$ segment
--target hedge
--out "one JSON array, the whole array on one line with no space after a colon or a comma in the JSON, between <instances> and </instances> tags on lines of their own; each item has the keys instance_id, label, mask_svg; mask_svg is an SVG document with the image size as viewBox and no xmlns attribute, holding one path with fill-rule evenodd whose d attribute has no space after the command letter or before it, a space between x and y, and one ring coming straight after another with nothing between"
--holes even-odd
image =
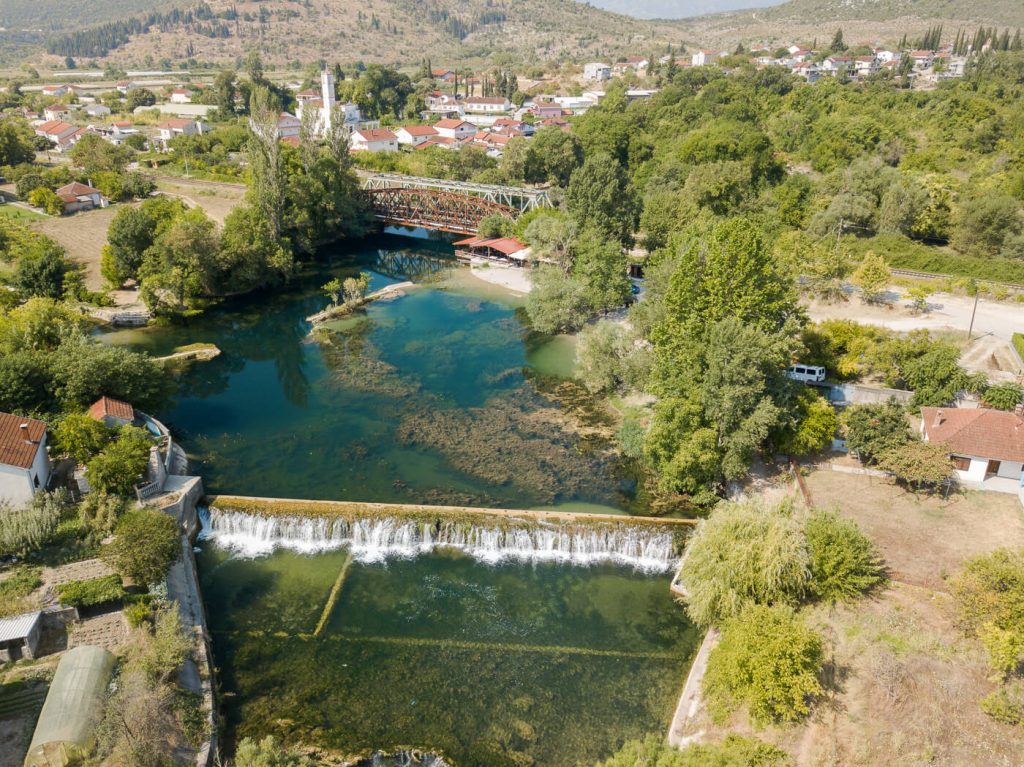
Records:
<instances>
[{"instance_id":1,"label":"hedge","mask_svg":"<svg viewBox=\"0 0 1024 767\"><path fill-rule=\"evenodd\" d=\"M123 599L126 595L121 579L117 574L89 579L73 581L58 585L56 588L61 604L77 607L85 607Z\"/></svg>"}]
</instances>

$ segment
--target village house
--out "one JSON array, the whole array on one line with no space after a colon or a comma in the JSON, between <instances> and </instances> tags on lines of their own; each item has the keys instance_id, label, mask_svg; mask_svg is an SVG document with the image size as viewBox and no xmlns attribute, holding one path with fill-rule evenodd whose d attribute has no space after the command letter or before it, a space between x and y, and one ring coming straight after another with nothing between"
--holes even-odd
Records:
<instances>
[{"instance_id":1,"label":"village house","mask_svg":"<svg viewBox=\"0 0 1024 767\"><path fill-rule=\"evenodd\" d=\"M706 50L702 49L694 53L691 57L691 66L704 66L712 63L722 56L722 51L712 50Z\"/></svg>"},{"instance_id":2,"label":"village house","mask_svg":"<svg viewBox=\"0 0 1024 767\"><path fill-rule=\"evenodd\" d=\"M159 139L166 151L170 141L179 136L186 135L199 135L205 132L204 125L194 120L186 118L173 118L163 121L157 126L159 131Z\"/></svg>"},{"instance_id":3,"label":"village house","mask_svg":"<svg viewBox=\"0 0 1024 767\"><path fill-rule=\"evenodd\" d=\"M431 74L434 79L448 84L454 80L455 74L450 70L442 68L431 69Z\"/></svg>"},{"instance_id":4,"label":"village house","mask_svg":"<svg viewBox=\"0 0 1024 767\"><path fill-rule=\"evenodd\" d=\"M282 139L299 136L301 129L301 121L298 117L286 112L281 112L279 116L278 125L278 138Z\"/></svg>"},{"instance_id":5,"label":"village house","mask_svg":"<svg viewBox=\"0 0 1024 767\"><path fill-rule=\"evenodd\" d=\"M442 119L433 125L439 137L457 141L462 141L472 137L477 133L477 128L469 122L457 119Z\"/></svg>"},{"instance_id":6,"label":"village house","mask_svg":"<svg viewBox=\"0 0 1024 767\"><path fill-rule=\"evenodd\" d=\"M901 58L901 53L897 51L893 51L886 49L876 49L874 52L875 58L882 64L892 61L897 61Z\"/></svg>"},{"instance_id":7,"label":"village house","mask_svg":"<svg viewBox=\"0 0 1024 767\"><path fill-rule=\"evenodd\" d=\"M72 147L79 137L85 133L85 129L81 128L60 120L51 120L36 126L34 130L35 134L46 138L54 145L57 150L63 152Z\"/></svg>"},{"instance_id":8,"label":"village house","mask_svg":"<svg viewBox=\"0 0 1024 767\"><path fill-rule=\"evenodd\" d=\"M482 131L478 131L472 139L472 143L485 149L488 155L499 158L502 154L505 146L511 137L498 133Z\"/></svg>"},{"instance_id":9,"label":"village house","mask_svg":"<svg viewBox=\"0 0 1024 767\"><path fill-rule=\"evenodd\" d=\"M31 418L0 412L0 499L19 506L31 500L35 492L45 489L50 478L50 464L47 447L47 427L45 423Z\"/></svg>"},{"instance_id":10,"label":"village house","mask_svg":"<svg viewBox=\"0 0 1024 767\"><path fill-rule=\"evenodd\" d=\"M511 102L505 97L496 97L474 96L465 99L463 103L467 112L487 114L499 114L508 112L512 106Z\"/></svg>"},{"instance_id":11,"label":"village house","mask_svg":"<svg viewBox=\"0 0 1024 767\"><path fill-rule=\"evenodd\" d=\"M43 112L44 118L48 121L65 121L69 119L71 115L71 108L63 104L55 104L44 108Z\"/></svg>"},{"instance_id":12,"label":"village house","mask_svg":"<svg viewBox=\"0 0 1024 767\"><path fill-rule=\"evenodd\" d=\"M192 95L189 90L182 88L175 88L170 91L169 98L169 102L177 104L192 103Z\"/></svg>"},{"instance_id":13,"label":"village house","mask_svg":"<svg viewBox=\"0 0 1024 767\"><path fill-rule=\"evenodd\" d=\"M932 67L935 57L934 51L926 50L915 50L909 54L914 63L914 68L918 70L924 70Z\"/></svg>"},{"instance_id":14,"label":"village house","mask_svg":"<svg viewBox=\"0 0 1024 767\"><path fill-rule=\"evenodd\" d=\"M68 94L71 90L70 86L63 84L59 84L55 85L44 85L41 90L42 95L50 97L61 96Z\"/></svg>"},{"instance_id":15,"label":"village house","mask_svg":"<svg viewBox=\"0 0 1024 767\"><path fill-rule=\"evenodd\" d=\"M396 134L387 129L377 128L375 129L362 129L356 130L351 134L350 143L351 151L392 152L398 151L398 140Z\"/></svg>"},{"instance_id":16,"label":"village house","mask_svg":"<svg viewBox=\"0 0 1024 767\"><path fill-rule=\"evenodd\" d=\"M805 78L808 83L814 83L818 81L822 75L818 64L812 61L802 61L794 64L791 69L791 73Z\"/></svg>"},{"instance_id":17,"label":"village house","mask_svg":"<svg viewBox=\"0 0 1024 767\"><path fill-rule=\"evenodd\" d=\"M73 182L59 188L55 192L64 204L64 211L70 213L97 208L107 207L108 202L100 191L80 182Z\"/></svg>"},{"instance_id":18,"label":"village house","mask_svg":"<svg viewBox=\"0 0 1024 767\"><path fill-rule=\"evenodd\" d=\"M1020 493L1024 466L1024 418L1018 413L988 409L946 408L923 407L921 411L921 434L924 441L943 444L949 452L957 475L962 483L970 487L1010 493Z\"/></svg>"},{"instance_id":19,"label":"village house","mask_svg":"<svg viewBox=\"0 0 1024 767\"><path fill-rule=\"evenodd\" d=\"M396 132L396 136L399 144L410 146L414 148L434 137L438 135L437 130L431 126L417 125L411 125L399 128Z\"/></svg>"},{"instance_id":20,"label":"village house","mask_svg":"<svg viewBox=\"0 0 1024 767\"><path fill-rule=\"evenodd\" d=\"M104 105L95 103L86 106L83 110L86 115L93 118L110 116L111 112L111 109Z\"/></svg>"},{"instance_id":21,"label":"village house","mask_svg":"<svg viewBox=\"0 0 1024 767\"><path fill-rule=\"evenodd\" d=\"M542 120L550 118L555 118L562 117L563 113L563 107L557 103L545 102L536 102L531 110L536 118Z\"/></svg>"},{"instance_id":22,"label":"village house","mask_svg":"<svg viewBox=\"0 0 1024 767\"><path fill-rule=\"evenodd\" d=\"M803 46L793 45L788 48L789 56L790 60L797 63L809 60L813 57L814 51Z\"/></svg>"},{"instance_id":23,"label":"village house","mask_svg":"<svg viewBox=\"0 0 1024 767\"><path fill-rule=\"evenodd\" d=\"M586 80L597 81L604 81L611 79L611 67L607 64L596 62L584 64L583 76Z\"/></svg>"},{"instance_id":24,"label":"village house","mask_svg":"<svg viewBox=\"0 0 1024 767\"><path fill-rule=\"evenodd\" d=\"M852 70L852 61L849 57L841 56L829 56L821 64L820 69L824 74L835 75L841 72L849 74Z\"/></svg>"},{"instance_id":25,"label":"village house","mask_svg":"<svg viewBox=\"0 0 1024 767\"><path fill-rule=\"evenodd\" d=\"M105 396L103 396L91 405L88 412L90 417L111 428L116 428L134 423L136 419L136 414L132 405L126 402Z\"/></svg>"},{"instance_id":26,"label":"village house","mask_svg":"<svg viewBox=\"0 0 1024 767\"><path fill-rule=\"evenodd\" d=\"M116 90L123 95L127 95L130 90L140 87L138 83L128 80L121 81L118 81L115 86Z\"/></svg>"},{"instance_id":27,"label":"village house","mask_svg":"<svg viewBox=\"0 0 1024 767\"><path fill-rule=\"evenodd\" d=\"M515 136L521 136L528 137L533 135L535 131L534 126L528 123L509 117L499 117L491 126L491 131L512 137Z\"/></svg>"},{"instance_id":28,"label":"village house","mask_svg":"<svg viewBox=\"0 0 1024 767\"><path fill-rule=\"evenodd\" d=\"M868 56L859 56L854 59L854 72L859 77L867 77L878 72L880 63L874 55Z\"/></svg>"}]
</instances>

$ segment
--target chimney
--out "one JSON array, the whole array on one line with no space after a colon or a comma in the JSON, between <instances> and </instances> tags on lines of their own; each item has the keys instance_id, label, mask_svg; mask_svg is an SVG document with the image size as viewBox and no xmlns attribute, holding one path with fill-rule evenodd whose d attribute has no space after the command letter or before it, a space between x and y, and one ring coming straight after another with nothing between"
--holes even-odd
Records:
<instances>
[{"instance_id":1,"label":"chimney","mask_svg":"<svg viewBox=\"0 0 1024 767\"><path fill-rule=\"evenodd\" d=\"M35 444L30 438L28 432L28 423L21 423L20 426L21 433L26 444Z\"/></svg>"},{"instance_id":2,"label":"chimney","mask_svg":"<svg viewBox=\"0 0 1024 767\"><path fill-rule=\"evenodd\" d=\"M936 413L935 418L933 422L933 427L938 427L942 425L945 420L943 410L939 409Z\"/></svg>"}]
</instances>

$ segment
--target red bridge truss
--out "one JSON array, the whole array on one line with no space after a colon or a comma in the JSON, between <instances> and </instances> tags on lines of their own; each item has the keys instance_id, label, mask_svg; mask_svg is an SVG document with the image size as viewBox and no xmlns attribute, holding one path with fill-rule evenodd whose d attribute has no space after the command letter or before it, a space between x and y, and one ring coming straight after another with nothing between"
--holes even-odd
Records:
<instances>
[{"instance_id":1,"label":"red bridge truss","mask_svg":"<svg viewBox=\"0 0 1024 767\"><path fill-rule=\"evenodd\" d=\"M482 219L490 215L499 214L511 219L517 217L519 211L509 206L479 197L449 190L389 187L366 190L377 219L389 224L424 228L464 234L475 234Z\"/></svg>"}]
</instances>

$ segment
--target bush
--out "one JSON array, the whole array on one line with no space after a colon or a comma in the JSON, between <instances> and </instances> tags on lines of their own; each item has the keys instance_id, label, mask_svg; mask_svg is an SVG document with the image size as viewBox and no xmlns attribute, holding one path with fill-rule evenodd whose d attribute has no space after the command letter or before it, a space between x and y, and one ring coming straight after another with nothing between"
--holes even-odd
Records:
<instances>
[{"instance_id":1,"label":"bush","mask_svg":"<svg viewBox=\"0 0 1024 767\"><path fill-rule=\"evenodd\" d=\"M58 491L53 493L38 492L30 502L21 508L12 508L6 501L0 501L0 556L24 556L41 547L50 540L55 533L61 516L69 501L66 491Z\"/></svg>"},{"instance_id":2,"label":"bush","mask_svg":"<svg viewBox=\"0 0 1024 767\"><path fill-rule=\"evenodd\" d=\"M997 670L1004 673L1013 672L1024 658L1024 550L999 549L994 552L969 559L952 584L960 618L965 627L981 640L989 653L990 663Z\"/></svg>"},{"instance_id":3,"label":"bush","mask_svg":"<svg viewBox=\"0 0 1024 767\"><path fill-rule=\"evenodd\" d=\"M829 402L808 387L800 391L796 397L795 408L796 424L784 431L779 441L779 449L788 455L803 456L818 452L830 446L839 426L839 420L835 410Z\"/></svg>"},{"instance_id":4,"label":"bush","mask_svg":"<svg viewBox=\"0 0 1024 767\"><path fill-rule=\"evenodd\" d=\"M123 614L131 627L137 628L150 621L153 616L152 609L147 600L140 600L131 602L124 607Z\"/></svg>"},{"instance_id":5,"label":"bush","mask_svg":"<svg viewBox=\"0 0 1024 767\"><path fill-rule=\"evenodd\" d=\"M953 472L953 466L947 447L941 444L920 441L915 439L885 451L877 459L877 463L880 468L893 474L899 481L912 486L917 490L924 488L936 488L949 480Z\"/></svg>"},{"instance_id":6,"label":"bush","mask_svg":"<svg viewBox=\"0 0 1024 767\"><path fill-rule=\"evenodd\" d=\"M811 579L809 589L817 598L829 602L835 602L854 598L872 589L884 580L883 566L874 545L860 530L855 522L841 518L834 512L816 510L806 521L804 527L810 558Z\"/></svg>"},{"instance_id":7,"label":"bush","mask_svg":"<svg viewBox=\"0 0 1024 767\"><path fill-rule=\"evenodd\" d=\"M979 704L982 711L995 720L1001 723L1013 726L1024 725L1024 684L1018 682L1002 686L980 700Z\"/></svg>"},{"instance_id":8,"label":"bush","mask_svg":"<svg viewBox=\"0 0 1024 767\"><path fill-rule=\"evenodd\" d=\"M271 734L260 741L256 741L250 738L244 738L239 742L236 752L234 761L235 767L313 767L313 762L299 752L287 748L279 743Z\"/></svg>"},{"instance_id":9,"label":"bush","mask_svg":"<svg viewBox=\"0 0 1024 767\"><path fill-rule=\"evenodd\" d=\"M57 452L68 455L80 463L84 463L102 450L114 436L111 430L102 423L86 413L74 413L66 416L55 425L52 430L53 446Z\"/></svg>"},{"instance_id":10,"label":"bush","mask_svg":"<svg viewBox=\"0 0 1024 767\"><path fill-rule=\"evenodd\" d=\"M810 573L808 552L800 525L791 516L788 504L774 510L751 502L726 504L715 510L709 518L700 522L688 544L679 577L687 594L687 612L695 623L706 628L734 616L751 603L764 605L795 602L806 590Z\"/></svg>"},{"instance_id":11,"label":"bush","mask_svg":"<svg viewBox=\"0 0 1024 767\"><path fill-rule=\"evenodd\" d=\"M741 613L723 624L720 643L710 653L702 688L711 711L719 722L742 705L748 705L751 720L758 725L799 720L810 711L810 702L822 689L817 678L823 655L821 638L797 617L791 608L783 606L748 605Z\"/></svg>"},{"instance_id":12,"label":"bush","mask_svg":"<svg viewBox=\"0 0 1024 767\"><path fill-rule=\"evenodd\" d=\"M120 578L117 574L84 580L72 581L58 585L56 588L61 604L77 607L86 607L120 600L127 596Z\"/></svg>"},{"instance_id":13,"label":"bush","mask_svg":"<svg viewBox=\"0 0 1024 767\"><path fill-rule=\"evenodd\" d=\"M147 585L159 582L163 579L168 569L177 559L180 553L180 539L177 525L173 518L162 512L144 509L125 514L118 522L115 532L116 536L107 553L116 571L136 584Z\"/></svg>"},{"instance_id":14,"label":"bush","mask_svg":"<svg viewBox=\"0 0 1024 767\"><path fill-rule=\"evenodd\" d=\"M49 215L58 216L64 212L64 202L51 190L45 187L41 187L31 191L28 195L27 202L31 205L45 210Z\"/></svg>"},{"instance_id":15,"label":"bush","mask_svg":"<svg viewBox=\"0 0 1024 767\"><path fill-rule=\"evenodd\" d=\"M1012 411L1021 403L1024 396L1024 388L1017 384L1011 383L1001 383L992 385L985 389L982 398L985 405L991 408L1006 411Z\"/></svg>"},{"instance_id":16,"label":"bush","mask_svg":"<svg viewBox=\"0 0 1024 767\"><path fill-rule=\"evenodd\" d=\"M767 743L733 734L727 735L721 743L691 744L681 750L668 745L663 737L653 734L641 740L627 741L618 752L600 765L600 767L782 767L791 763L785 752Z\"/></svg>"}]
</instances>

